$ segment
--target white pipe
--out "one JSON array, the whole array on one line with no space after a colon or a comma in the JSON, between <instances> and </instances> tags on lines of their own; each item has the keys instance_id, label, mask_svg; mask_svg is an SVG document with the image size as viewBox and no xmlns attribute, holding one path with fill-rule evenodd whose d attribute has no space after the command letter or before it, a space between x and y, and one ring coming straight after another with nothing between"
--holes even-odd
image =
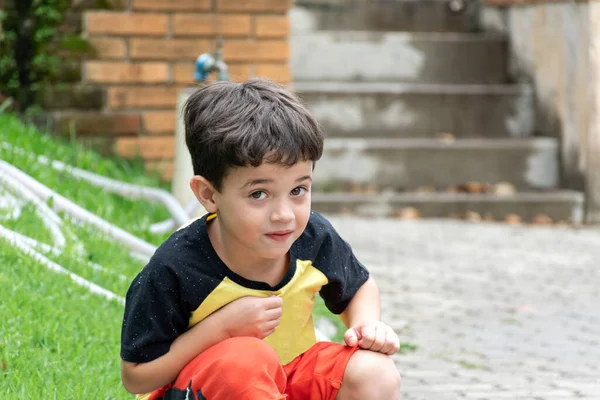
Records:
<instances>
[{"instance_id":1,"label":"white pipe","mask_svg":"<svg viewBox=\"0 0 600 400\"><path fill-rule=\"evenodd\" d=\"M0 219L15 220L19 218L21 214L21 209L20 205L22 202L16 197L7 191L0 191L0 209L5 210L9 214L0 214Z\"/></svg>"},{"instance_id":2,"label":"white pipe","mask_svg":"<svg viewBox=\"0 0 600 400\"><path fill-rule=\"evenodd\" d=\"M106 289L98 285L93 283L55 263L22 242L18 240L15 240L11 230L9 230L0 225L0 237L2 237L10 243L39 262L52 271L67 275L78 285L84 287L93 293L104 297L110 300L114 300L123 305L125 304L125 299Z\"/></svg>"},{"instance_id":3,"label":"white pipe","mask_svg":"<svg viewBox=\"0 0 600 400\"><path fill-rule=\"evenodd\" d=\"M46 253L50 253L57 256L63 253L57 248L20 234L14 231L10 231L12 236L12 240L19 241L23 242L26 245L34 249L39 249Z\"/></svg>"},{"instance_id":4,"label":"white pipe","mask_svg":"<svg viewBox=\"0 0 600 400\"><path fill-rule=\"evenodd\" d=\"M59 161L52 161L51 164L54 169L66 172L78 178L86 180L90 183L103 188L109 192L116 193L131 199L138 199L142 198L145 200L162 202L178 224L184 224L189 220L189 216L174 197L164 190L146 187L139 185L124 183L108 178L74 167L69 166Z\"/></svg>"},{"instance_id":5,"label":"white pipe","mask_svg":"<svg viewBox=\"0 0 600 400\"><path fill-rule=\"evenodd\" d=\"M178 228L176 221L172 218L165 220L151 225L149 229L151 233L159 234L168 232L174 230ZM184 208L185 212L189 215L191 219L194 214L200 209L201 205L198 201L194 198L187 203ZM178 225L181 226L182 224Z\"/></svg>"},{"instance_id":6,"label":"white pipe","mask_svg":"<svg viewBox=\"0 0 600 400\"><path fill-rule=\"evenodd\" d=\"M54 246L62 250L66 244L66 240L60 228L61 221L57 214L53 212L50 208L25 186L8 174L0 175L0 182L12 189L23 197L27 202L31 202L35 207L36 212L45 226L49 229L54 242Z\"/></svg>"},{"instance_id":7,"label":"white pipe","mask_svg":"<svg viewBox=\"0 0 600 400\"><path fill-rule=\"evenodd\" d=\"M62 211L69 215L73 218L90 224L95 226L103 232L124 244L137 253L150 257L154 254L156 247L145 241L136 237L120 228L113 225L86 210L53 191L12 165L0 159L0 170L12 175L13 178L17 179L43 200L46 203L51 197L53 199L52 206L57 211Z\"/></svg>"},{"instance_id":8,"label":"white pipe","mask_svg":"<svg viewBox=\"0 0 600 400\"><path fill-rule=\"evenodd\" d=\"M51 161L46 156L40 156L30 153L23 149L11 145L7 143L2 143L2 147L15 153L27 156L32 159L36 159L40 164L52 166L55 170L66 172L76 177L87 181L92 184L103 188L109 192L118 194L131 199L137 199L142 198L146 200L159 202L163 204L174 218L174 224L182 225L188 222L190 213L185 210L179 203L176 198L166 191L161 189L126 183L102 176L76 167L70 166L60 161L56 160Z\"/></svg>"}]
</instances>

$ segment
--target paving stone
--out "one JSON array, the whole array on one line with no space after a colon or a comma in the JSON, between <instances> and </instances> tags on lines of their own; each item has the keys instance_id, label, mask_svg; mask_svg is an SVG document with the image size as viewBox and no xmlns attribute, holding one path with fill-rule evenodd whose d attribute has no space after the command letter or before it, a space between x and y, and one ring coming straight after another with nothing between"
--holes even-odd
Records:
<instances>
[{"instance_id":1,"label":"paving stone","mask_svg":"<svg viewBox=\"0 0 600 400\"><path fill-rule=\"evenodd\" d=\"M600 230L545 227L511 226L499 224L475 224L438 220L409 221L340 217L332 217L331 221L369 269L381 288L383 315L390 326L396 326L403 340L417 346L416 352L393 357L404 378L400 398L409 400L480 399L600 399L600 284L600 268L596 267L600 254Z\"/></svg>"}]
</instances>

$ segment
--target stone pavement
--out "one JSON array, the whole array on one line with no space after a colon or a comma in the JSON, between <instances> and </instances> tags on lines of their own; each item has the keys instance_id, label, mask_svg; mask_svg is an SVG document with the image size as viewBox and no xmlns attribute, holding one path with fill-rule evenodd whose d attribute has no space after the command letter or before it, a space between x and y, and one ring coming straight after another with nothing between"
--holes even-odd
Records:
<instances>
[{"instance_id":1,"label":"stone pavement","mask_svg":"<svg viewBox=\"0 0 600 400\"><path fill-rule=\"evenodd\" d=\"M374 220L331 216L332 223L352 246L360 260L370 269L382 292L383 319L395 329L403 342L416 345L418 350L395 356L396 363L403 379L400 399L415 400L488 399L600 399L600 229L545 228L494 224L472 224L455 221L420 221Z\"/></svg>"}]
</instances>

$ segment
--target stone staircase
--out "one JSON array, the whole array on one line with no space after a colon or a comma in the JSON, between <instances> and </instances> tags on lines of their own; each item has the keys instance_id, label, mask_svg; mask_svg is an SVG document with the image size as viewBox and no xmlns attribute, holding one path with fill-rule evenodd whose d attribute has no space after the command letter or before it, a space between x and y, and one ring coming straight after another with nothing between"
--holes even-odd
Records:
<instances>
[{"instance_id":1,"label":"stone staircase","mask_svg":"<svg viewBox=\"0 0 600 400\"><path fill-rule=\"evenodd\" d=\"M441 217L532 222L582 222L584 194L560 188L559 142L555 139L536 135L533 88L526 84L512 83L507 69L508 59L506 38L497 34L482 32L478 24L479 3L470 0L466 3L434 0L297 0L291 15L293 31L291 36L293 87L321 123L328 137L323 158L315 171L314 210L331 213L348 213L368 216Z\"/></svg>"}]
</instances>

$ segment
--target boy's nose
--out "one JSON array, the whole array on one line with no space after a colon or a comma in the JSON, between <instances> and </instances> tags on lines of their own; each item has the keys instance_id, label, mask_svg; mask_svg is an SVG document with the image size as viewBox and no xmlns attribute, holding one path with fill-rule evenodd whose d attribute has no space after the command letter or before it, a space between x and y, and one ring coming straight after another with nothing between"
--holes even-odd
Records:
<instances>
[{"instance_id":1,"label":"boy's nose","mask_svg":"<svg viewBox=\"0 0 600 400\"><path fill-rule=\"evenodd\" d=\"M271 220L274 222L280 222L286 223L292 221L294 218L294 214L293 210L290 205L285 202L280 202L276 205L271 214Z\"/></svg>"}]
</instances>

